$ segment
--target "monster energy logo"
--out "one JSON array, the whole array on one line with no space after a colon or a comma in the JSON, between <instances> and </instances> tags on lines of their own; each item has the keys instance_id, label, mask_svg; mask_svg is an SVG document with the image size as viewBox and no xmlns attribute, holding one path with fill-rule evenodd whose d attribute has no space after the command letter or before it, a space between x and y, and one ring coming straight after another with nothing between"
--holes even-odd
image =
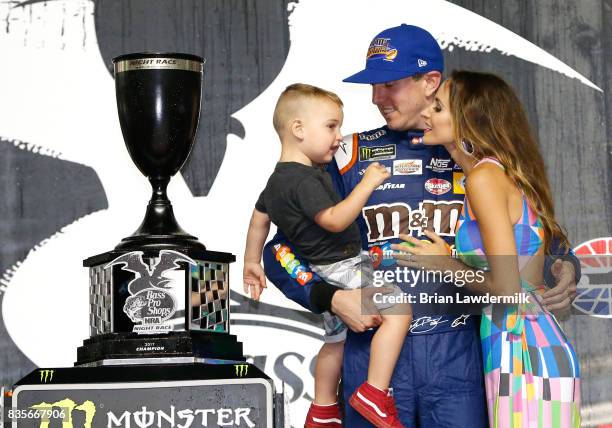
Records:
<instances>
[{"instance_id":1,"label":"monster energy logo","mask_svg":"<svg viewBox=\"0 0 612 428\"><path fill-rule=\"evenodd\" d=\"M31 408L43 411L43 414L51 414L53 408L61 408L65 413L62 419L62 428L74 428L73 423L73 410L79 410L85 412L85 418L83 428L91 428L93 419L96 413L96 409L95 405L92 401L88 400L79 405L74 401L68 398L65 399L52 403L42 402L31 406ZM39 428L49 428L50 422L50 417L43 417L39 426Z\"/></svg>"},{"instance_id":2,"label":"monster energy logo","mask_svg":"<svg viewBox=\"0 0 612 428\"><path fill-rule=\"evenodd\" d=\"M48 370L44 369L46 370L39 370L40 378L40 382L43 383L51 382L53 379L54 370Z\"/></svg>"},{"instance_id":3,"label":"monster energy logo","mask_svg":"<svg viewBox=\"0 0 612 428\"><path fill-rule=\"evenodd\" d=\"M396 147L395 143L390 145L383 146L361 147L359 149L359 161L372 161L390 159L396 159Z\"/></svg>"},{"instance_id":4,"label":"monster energy logo","mask_svg":"<svg viewBox=\"0 0 612 428\"><path fill-rule=\"evenodd\" d=\"M235 367L235 375L238 377L242 377L247 375L249 366L248 364L241 364L233 366Z\"/></svg>"}]
</instances>

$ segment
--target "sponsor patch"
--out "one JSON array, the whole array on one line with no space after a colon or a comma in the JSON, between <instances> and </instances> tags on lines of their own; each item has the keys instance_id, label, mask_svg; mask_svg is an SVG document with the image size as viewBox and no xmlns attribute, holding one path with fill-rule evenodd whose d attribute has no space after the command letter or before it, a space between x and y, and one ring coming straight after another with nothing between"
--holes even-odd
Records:
<instances>
[{"instance_id":1,"label":"sponsor patch","mask_svg":"<svg viewBox=\"0 0 612 428\"><path fill-rule=\"evenodd\" d=\"M376 161L381 160L396 159L396 147L395 143L390 145L381 146L363 147L359 147L359 161Z\"/></svg>"},{"instance_id":2,"label":"sponsor patch","mask_svg":"<svg viewBox=\"0 0 612 428\"><path fill-rule=\"evenodd\" d=\"M404 189L406 184L402 183L391 183L387 182L380 185L375 189L378 191L390 190L399 189Z\"/></svg>"},{"instance_id":3,"label":"sponsor patch","mask_svg":"<svg viewBox=\"0 0 612 428\"><path fill-rule=\"evenodd\" d=\"M465 194L465 175L461 172L453 172L453 193L458 194Z\"/></svg>"},{"instance_id":4,"label":"sponsor patch","mask_svg":"<svg viewBox=\"0 0 612 428\"><path fill-rule=\"evenodd\" d=\"M422 159L409 159L407 160L397 160L393 161L393 175L422 175Z\"/></svg>"},{"instance_id":5,"label":"sponsor patch","mask_svg":"<svg viewBox=\"0 0 612 428\"><path fill-rule=\"evenodd\" d=\"M442 172L450 171L453 169L450 165L451 163L451 158L440 158L432 157L428 165L426 165L426 169L429 169L435 172L441 173Z\"/></svg>"},{"instance_id":6,"label":"sponsor patch","mask_svg":"<svg viewBox=\"0 0 612 428\"><path fill-rule=\"evenodd\" d=\"M385 135L386 135L386 131L384 129L380 129L370 134L362 133L359 134L359 139L362 140L369 141L373 141Z\"/></svg>"},{"instance_id":7,"label":"sponsor patch","mask_svg":"<svg viewBox=\"0 0 612 428\"><path fill-rule=\"evenodd\" d=\"M387 267L394 266L396 263L395 259L392 254L396 253L391 248L392 243L386 243L379 248L381 248L382 256L382 263L381 261L382 266Z\"/></svg>"},{"instance_id":8,"label":"sponsor patch","mask_svg":"<svg viewBox=\"0 0 612 428\"><path fill-rule=\"evenodd\" d=\"M424 186L426 190L430 193L437 195L441 195L449 192L452 186L450 182L446 180L437 178L433 178L426 181Z\"/></svg>"},{"instance_id":9,"label":"sponsor patch","mask_svg":"<svg viewBox=\"0 0 612 428\"><path fill-rule=\"evenodd\" d=\"M369 243L384 241L397 238L400 233L409 234L420 236L424 230L430 230L441 236L454 236L456 224L463 206L463 198L459 200L439 201L425 200L420 202L418 207L412 208L407 204L403 203L373 205L364 207L362 211L362 216L367 228L367 238Z\"/></svg>"},{"instance_id":10,"label":"sponsor patch","mask_svg":"<svg viewBox=\"0 0 612 428\"><path fill-rule=\"evenodd\" d=\"M369 249L369 255L372 262L373 268L376 269L379 267L382 261L383 255L381 248L378 246L373 246L373 247Z\"/></svg>"}]
</instances>

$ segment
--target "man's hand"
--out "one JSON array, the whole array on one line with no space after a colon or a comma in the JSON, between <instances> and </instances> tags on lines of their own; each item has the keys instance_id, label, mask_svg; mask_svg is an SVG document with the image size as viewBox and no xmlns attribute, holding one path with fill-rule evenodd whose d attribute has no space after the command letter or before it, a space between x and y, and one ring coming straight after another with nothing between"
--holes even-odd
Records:
<instances>
[{"instance_id":1,"label":"man's hand","mask_svg":"<svg viewBox=\"0 0 612 428\"><path fill-rule=\"evenodd\" d=\"M575 270L573 264L568 261L562 261L558 259L551 265L551 271L556 283L555 287L547 290L542 295L542 303L549 311L553 312L557 311L556 315L558 315L563 318L568 315L573 301L576 296L577 287L575 281Z\"/></svg>"},{"instance_id":2,"label":"man's hand","mask_svg":"<svg viewBox=\"0 0 612 428\"><path fill-rule=\"evenodd\" d=\"M331 304L331 308L333 313L340 317L343 321L352 331L360 333L377 326L382 322L382 318L379 313L371 298L374 293L384 291L380 288L364 288L366 289L344 290L340 290L334 293ZM363 315L365 314L376 314L374 315Z\"/></svg>"},{"instance_id":3,"label":"man's hand","mask_svg":"<svg viewBox=\"0 0 612 428\"><path fill-rule=\"evenodd\" d=\"M265 274L263 269L259 263L251 262L245 262L243 270L243 289L245 293L249 293L254 300L259 300L261 294L264 288L267 288Z\"/></svg>"}]
</instances>

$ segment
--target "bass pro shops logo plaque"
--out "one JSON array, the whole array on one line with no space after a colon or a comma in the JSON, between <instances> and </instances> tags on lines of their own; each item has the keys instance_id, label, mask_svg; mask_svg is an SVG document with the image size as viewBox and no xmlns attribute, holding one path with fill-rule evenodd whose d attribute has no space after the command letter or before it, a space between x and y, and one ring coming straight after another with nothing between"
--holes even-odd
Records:
<instances>
[{"instance_id":1,"label":"bass pro shops logo plaque","mask_svg":"<svg viewBox=\"0 0 612 428\"><path fill-rule=\"evenodd\" d=\"M165 333L172 330L172 324L168 322L178 310L178 303L176 294L177 285L173 284L173 280L163 276L168 272L180 268L179 262L185 262L196 266L195 261L183 254L170 250L160 250L158 260L152 259L149 264L144 263L142 250L121 255L106 265L105 268L111 267L115 265L122 265L121 269L136 274L135 278L129 282L127 287L129 294L124 304L123 311L134 324L133 331L139 334L146 334ZM185 285L180 284L181 291Z\"/></svg>"}]
</instances>

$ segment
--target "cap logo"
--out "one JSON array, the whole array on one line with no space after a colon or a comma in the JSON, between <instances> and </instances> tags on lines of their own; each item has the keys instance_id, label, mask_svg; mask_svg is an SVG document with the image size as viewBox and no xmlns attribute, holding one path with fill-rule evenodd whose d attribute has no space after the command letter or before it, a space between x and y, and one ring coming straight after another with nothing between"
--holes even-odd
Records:
<instances>
[{"instance_id":1,"label":"cap logo","mask_svg":"<svg viewBox=\"0 0 612 428\"><path fill-rule=\"evenodd\" d=\"M424 67L428 65L427 61L422 59L418 59L417 64L418 62L418 67Z\"/></svg>"},{"instance_id":2,"label":"cap logo","mask_svg":"<svg viewBox=\"0 0 612 428\"><path fill-rule=\"evenodd\" d=\"M397 55L398 51L389 44L390 40L389 38L375 38L372 42L368 50L366 59L368 60L381 59L385 61L389 61L393 62Z\"/></svg>"}]
</instances>

